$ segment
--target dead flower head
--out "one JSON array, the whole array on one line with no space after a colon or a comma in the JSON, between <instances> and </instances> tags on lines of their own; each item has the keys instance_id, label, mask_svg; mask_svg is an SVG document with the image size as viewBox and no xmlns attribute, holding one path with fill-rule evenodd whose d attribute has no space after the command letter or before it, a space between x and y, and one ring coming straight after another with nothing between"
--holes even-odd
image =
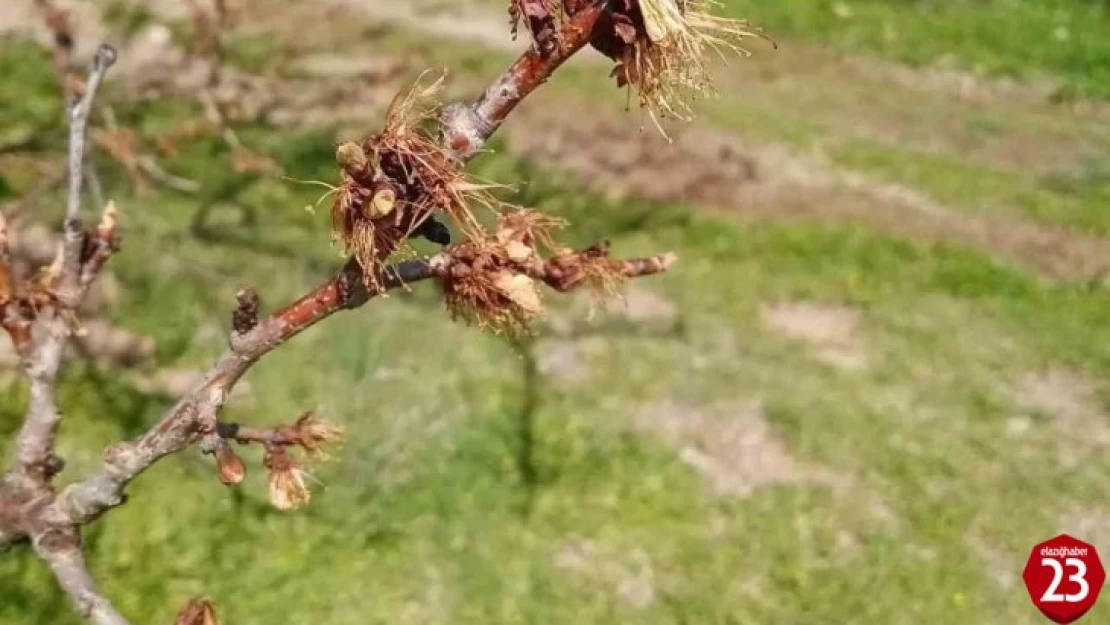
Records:
<instances>
[{"instance_id":1,"label":"dead flower head","mask_svg":"<svg viewBox=\"0 0 1110 625\"><path fill-rule=\"evenodd\" d=\"M319 459L327 459L326 447L341 444L343 440L343 428L332 423L316 419L312 412L306 412L298 418L293 427L299 443L310 456Z\"/></svg>"},{"instance_id":2,"label":"dead flower head","mask_svg":"<svg viewBox=\"0 0 1110 625\"><path fill-rule=\"evenodd\" d=\"M746 21L714 16L708 11L719 3L714 0L617 0L611 3L606 20L591 42L601 52L616 62L613 74L619 86L629 86L636 91L640 107L648 111L658 126L657 116L669 116L686 121L692 118L690 103L699 96L714 92L708 66L711 52L724 59L728 52L749 57L752 53L741 45L744 38L767 38Z\"/></svg>"},{"instance_id":3,"label":"dead flower head","mask_svg":"<svg viewBox=\"0 0 1110 625\"><path fill-rule=\"evenodd\" d=\"M280 510L292 510L308 503L311 497L311 493L305 482L307 475L298 463L294 461L284 449L279 447L273 447L267 449L264 459L264 465L269 471L268 481L269 501L276 508Z\"/></svg>"},{"instance_id":4,"label":"dead flower head","mask_svg":"<svg viewBox=\"0 0 1110 625\"><path fill-rule=\"evenodd\" d=\"M498 204L489 193L490 185L478 184L463 173L449 151L437 141L428 126L435 123L440 109L439 97L444 80L442 76L430 84L424 84L421 76L412 88L396 97L387 110L384 129L361 143L347 142L338 147L336 157L342 171L342 185L337 188L331 214L333 234L342 244L345 252L354 255L363 268L368 288L380 288L379 271L384 261L405 246L406 239L427 219L437 213L445 214L459 226L468 238L480 236L481 226L471 211L473 205L482 205L495 210Z\"/></svg>"},{"instance_id":5,"label":"dead flower head","mask_svg":"<svg viewBox=\"0 0 1110 625\"><path fill-rule=\"evenodd\" d=\"M606 247L591 248L583 252L573 252L556 244L551 232L565 224L561 220L533 211L522 210L501 215L495 232L481 240L474 240L454 247L450 252L450 262L440 275L447 306L453 316L497 333L519 333L525 331L534 320L545 311L538 287L542 281L558 290L567 290L576 286L587 284L610 293L618 275L606 255ZM543 260L543 252L553 255L549 260Z\"/></svg>"},{"instance_id":6,"label":"dead flower head","mask_svg":"<svg viewBox=\"0 0 1110 625\"><path fill-rule=\"evenodd\" d=\"M181 610L174 621L174 625L218 625L218 622L213 605L209 600L199 597L195 597L188 602Z\"/></svg>"},{"instance_id":7,"label":"dead flower head","mask_svg":"<svg viewBox=\"0 0 1110 625\"><path fill-rule=\"evenodd\" d=\"M218 476L222 484L230 486L238 484L243 481L246 475L246 467L243 461L230 446L225 443L218 448L215 453L217 462Z\"/></svg>"}]
</instances>

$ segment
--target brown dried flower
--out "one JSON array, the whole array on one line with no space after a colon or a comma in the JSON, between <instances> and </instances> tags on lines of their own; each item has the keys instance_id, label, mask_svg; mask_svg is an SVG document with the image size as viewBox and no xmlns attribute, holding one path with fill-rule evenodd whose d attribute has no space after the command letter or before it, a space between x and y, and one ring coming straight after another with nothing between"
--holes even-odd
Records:
<instances>
[{"instance_id":1,"label":"brown dried flower","mask_svg":"<svg viewBox=\"0 0 1110 625\"><path fill-rule=\"evenodd\" d=\"M337 148L336 160L340 167L342 182L334 191L336 195L331 211L333 235L343 246L345 252L354 255L362 267L368 288L379 289L379 272L385 260L405 247L406 240L427 219L437 213L445 214L458 224L467 238L481 237L481 226L471 211L471 205L483 205L495 210L498 204L489 193L490 185L478 184L460 171L459 164L428 128L437 119L440 106L438 98L444 80L443 76L429 84L424 84L421 76L410 90L397 96L388 108L383 130L359 145L348 141Z\"/></svg>"},{"instance_id":2,"label":"brown dried flower","mask_svg":"<svg viewBox=\"0 0 1110 625\"><path fill-rule=\"evenodd\" d=\"M327 459L326 446L337 445L343 443L343 430L341 426L329 422L316 419L312 412L305 412L295 423L293 427L299 443L306 451L311 456L318 459Z\"/></svg>"},{"instance_id":3,"label":"brown dried flower","mask_svg":"<svg viewBox=\"0 0 1110 625\"><path fill-rule=\"evenodd\" d=\"M181 610L174 621L174 625L219 625L212 602L199 596L191 599Z\"/></svg>"},{"instance_id":4,"label":"brown dried flower","mask_svg":"<svg viewBox=\"0 0 1110 625\"><path fill-rule=\"evenodd\" d=\"M564 221L533 211L521 210L500 215L495 232L479 241L472 241L456 246L449 251L450 261L440 273L446 304L453 317L465 320L496 333L516 333L526 330L532 321L545 311L538 287L541 281L558 290L565 290L585 284L606 295L615 291L615 284L620 278L620 267L607 258L608 248L604 245L594 246L582 252L574 252L557 244L551 232L564 225ZM553 256L545 262L542 252Z\"/></svg>"},{"instance_id":5,"label":"brown dried flower","mask_svg":"<svg viewBox=\"0 0 1110 625\"><path fill-rule=\"evenodd\" d=\"M280 510L292 510L308 503L311 497L311 493L305 482L306 475L299 464L294 461L282 447L268 447L264 459L264 465L269 471L268 481L269 501L276 508Z\"/></svg>"},{"instance_id":6,"label":"brown dried flower","mask_svg":"<svg viewBox=\"0 0 1110 625\"><path fill-rule=\"evenodd\" d=\"M245 478L246 472L246 468L244 462L227 443L221 445L217 448L216 455L218 474L221 483L229 486L239 484Z\"/></svg>"},{"instance_id":7,"label":"brown dried flower","mask_svg":"<svg viewBox=\"0 0 1110 625\"><path fill-rule=\"evenodd\" d=\"M658 127L658 116L671 116L688 122L692 117L690 102L699 96L713 92L712 80L708 67L710 53L724 58L726 52L749 57L752 53L741 45L742 40L749 38L767 38L747 21L714 16L709 11L720 3L715 0L625 0L609 3L609 11L591 42L593 46L616 62L613 72L619 86L629 86L637 92L640 107L646 110Z\"/></svg>"}]
</instances>

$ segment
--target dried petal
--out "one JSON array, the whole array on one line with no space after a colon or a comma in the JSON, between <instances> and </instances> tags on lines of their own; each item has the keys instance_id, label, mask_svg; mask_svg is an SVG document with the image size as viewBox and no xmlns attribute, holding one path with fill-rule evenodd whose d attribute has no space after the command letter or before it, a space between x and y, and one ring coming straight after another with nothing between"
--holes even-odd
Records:
<instances>
[{"instance_id":1,"label":"dried petal","mask_svg":"<svg viewBox=\"0 0 1110 625\"><path fill-rule=\"evenodd\" d=\"M269 471L268 482L269 502L276 508L283 511L295 509L309 502L311 494L305 483L305 474L299 465L290 458L282 448L267 450L264 465Z\"/></svg>"},{"instance_id":2,"label":"dried petal","mask_svg":"<svg viewBox=\"0 0 1110 625\"><path fill-rule=\"evenodd\" d=\"M370 214L371 218L377 219L385 216L393 212L396 201L396 193L391 189L385 188L376 192L373 196L370 203Z\"/></svg>"},{"instance_id":3,"label":"dried petal","mask_svg":"<svg viewBox=\"0 0 1110 625\"><path fill-rule=\"evenodd\" d=\"M118 219L118 212L114 201L109 201L103 209L100 222L98 226L98 235L103 239L110 241L114 236Z\"/></svg>"},{"instance_id":4,"label":"dried petal","mask_svg":"<svg viewBox=\"0 0 1110 625\"><path fill-rule=\"evenodd\" d=\"M529 317L533 317L542 313L543 308L535 282L530 278L522 274L503 271L497 274L494 279L494 286L503 293L505 297L518 307Z\"/></svg>"},{"instance_id":5,"label":"dried petal","mask_svg":"<svg viewBox=\"0 0 1110 625\"><path fill-rule=\"evenodd\" d=\"M336 163L343 169L347 171L353 171L360 170L366 167L369 161L363 148L356 143L348 141L340 144L337 148L336 153Z\"/></svg>"},{"instance_id":6,"label":"dried petal","mask_svg":"<svg viewBox=\"0 0 1110 625\"><path fill-rule=\"evenodd\" d=\"M213 605L206 599L199 597L195 597L188 602L178 614L173 625L219 625Z\"/></svg>"},{"instance_id":7,"label":"dried petal","mask_svg":"<svg viewBox=\"0 0 1110 625\"><path fill-rule=\"evenodd\" d=\"M341 426L330 422L317 420L311 412L305 412L294 425L301 444L309 454L318 457L325 457L325 447L329 445L336 445L343 442L343 430Z\"/></svg>"},{"instance_id":8,"label":"dried petal","mask_svg":"<svg viewBox=\"0 0 1110 625\"><path fill-rule=\"evenodd\" d=\"M229 486L239 484L245 478L246 472L246 467L242 460L234 451L230 446L225 443L217 449L216 454L218 473L219 478L222 483Z\"/></svg>"},{"instance_id":9,"label":"dried petal","mask_svg":"<svg viewBox=\"0 0 1110 625\"><path fill-rule=\"evenodd\" d=\"M619 86L631 85L637 92L641 108L646 109L658 126L657 116L670 116L687 121L693 118L689 102L700 95L712 93L712 82L708 67L711 53L722 56L726 51L749 57L751 53L740 45L742 40L755 37L767 38L745 21L713 16L708 9L717 4L716 0L640 0L625 9L612 9L609 30L600 32L593 44L616 62L613 74Z\"/></svg>"},{"instance_id":10,"label":"dried petal","mask_svg":"<svg viewBox=\"0 0 1110 625\"><path fill-rule=\"evenodd\" d=\"M505 252L510 259L516 262L523 262L535 256L535 249L519 241L510 241L505 244Z\"/></svg>"},{"instance_id":11,"label":"dried petal","mask_svg":"<svg viewBox=\"0 0 1110 625\"><path fill-rule=\"evenodd\" d=\"M37 277L37 282L40 286L48 289L53 287L57 282L61 275L64 264L64 245L59 243L57 252L52 263L48 266L41 269Z\"/></svg>"}]
</instances>

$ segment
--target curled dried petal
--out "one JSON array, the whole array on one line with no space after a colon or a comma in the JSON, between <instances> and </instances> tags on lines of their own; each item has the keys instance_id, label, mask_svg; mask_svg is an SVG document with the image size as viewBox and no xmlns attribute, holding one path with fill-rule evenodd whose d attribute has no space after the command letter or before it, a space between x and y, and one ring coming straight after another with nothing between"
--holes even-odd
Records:
<instances>
[{"instance_id":1,"label":"curled dried petal","mask_svg":"<svg viewBox=\"0 0 1110 625\"><path fill-rule=\"evenodd\" d=\"M222 483L229 486L239 484L245 478L246 472L245 464L229 445L223 444L217 449L216 454L218 473L219 478Z\"/></svg>"},{"instance_id":2,"label":"curled dried petal","mask_svg":"<svg viewBox=\"0 0 1110 625\"><path fill-rule=\"evenodd\" d=\"M333 423L316 419L311 412L305 412L294 425L300 444L310 454L316 457L326 457L326 446L342 444L344 432L342 427Z\"/></svg>"},{"instance_id":3,"label":"curled dried petal","mask_svg":"<svg viewBox=\"0 0 1110 625\"><path fill-rule=\"evenodd\" d=\"M767 37L746 21L720 17L710 14L710 8L718 4L715 0L638 0L626 4L630 10L614 9L610 20L612 32L601 34L596 46L617 62L613 72L619 86L630 85L637 93L641 108L646 109L658 125L657 116L669 116L688 122L692 117L690 102L699 96L713 93L712 79L708 68L711 54L724 58L726 52L748 57L752 53L740 44L745 39Z\"/></svg>"},{"instance_id":4,"label":"curled dried petal","mask_svg":"<svg viewBox=\"0 0 1110 625\"><path fill-rule=\"evenodd\" d=\"M280 448L268 449L263 464L269 470L268 481L269 501L275 508L284 511L298 508L308 503L311 498L311 493L305 482L306 475L300 466Z\"/></svg>"},{"instance_id":5,"label":"curled dried petal","mask_svg":"<svg viewBox=\"0 0 1110 625\"><path fill-rule=\"evenodd\" d=\"M178 614L173 625L219 625L213 605L209 600L199 597L195 597L188 602L181 610Z\"/></svg>"}]
</instances>

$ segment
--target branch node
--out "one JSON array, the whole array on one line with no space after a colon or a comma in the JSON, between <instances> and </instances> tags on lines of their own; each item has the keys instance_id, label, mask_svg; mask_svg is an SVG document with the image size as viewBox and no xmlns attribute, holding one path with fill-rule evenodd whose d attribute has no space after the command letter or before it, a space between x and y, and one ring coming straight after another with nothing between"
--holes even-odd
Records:
<instances>
[{"instance_id":1,"label":"branch node","mask_svg":"<svg viewBox=\"0 0 1110 625\"><path fill-rule=\"evenodd\" d=\"M216 431L219 437L223 439L231 440L236 438L240 430L240 426L238 423L230 422L219 422L216 427Z\"/></svg>"},{"instance_id":2,"label":"branch node","mask_svg":"<svg viewBox=\"0 0 1110 625\"><path fill-rule=\"evenodd\" d=\"M94 69L103 72L112 66L116 61L118 56L116 50L110 45L102 43L98 48L94 60Z\"/></svg>"}]
</instances>

